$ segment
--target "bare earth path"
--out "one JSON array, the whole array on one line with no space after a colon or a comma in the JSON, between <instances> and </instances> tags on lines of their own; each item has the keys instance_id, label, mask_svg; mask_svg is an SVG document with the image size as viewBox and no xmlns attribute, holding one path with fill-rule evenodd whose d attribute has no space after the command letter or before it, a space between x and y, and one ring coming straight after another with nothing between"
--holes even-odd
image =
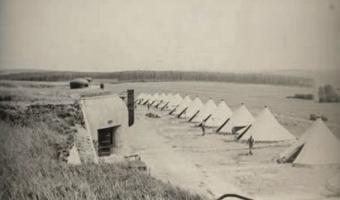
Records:
<instances>
[{"instance_id":1,"label":"bare earth path","mask_svg":"<svg viewBox=\"0 0 340 200\"><path fill-rule=\"evenodd\" d=\"M133 144L132 147L133 151L139 154L147 164L150 169L151 174L163 180L169 181L174 184L195 192L209 196L217 197L215 195L220 195L226 192L226 188L230 192L240 193L240 190L227 182L219 179L218 175L214 174L213 171L209 172L203 168L198 164L193 163L183 152L176 151L176 146L172 145L168 138L161 134L164 130L164 122L159 119L146 119L140 114L131 134L129 138L129 143Z\"/></svg>"},{"instance_id":2,"label":"bare earth path","mask_svg":"<svg viewBox=\"0 0 340 200\"><path fill-rule=\"evenodd\" d=\"M324 186L328 178L332 176L338 166L315 168L299 168L288 165L280 165L275 163L275 156L286 148L287 144L280 144L271 146L271 147L260 145L255 146L255 156L247 156L247 150L246 145L230 141L231 137L214 134L209 134L202 137L200 129L189 123L174 118L166 114L154 110L153 112L159 114L162 118L149 118L145 117L146 109L140 106L137 110L135 124L126 135L126 139L130 148L130 153L135 153L139 154L148 166L152 175L164 181L168 181L173 184L204 195L211 199L215 198L225 193L235 193L258 199L308 199L312 200L321 199L336 199L337 197L330 196Z\"/></svg>"}]
</instances>

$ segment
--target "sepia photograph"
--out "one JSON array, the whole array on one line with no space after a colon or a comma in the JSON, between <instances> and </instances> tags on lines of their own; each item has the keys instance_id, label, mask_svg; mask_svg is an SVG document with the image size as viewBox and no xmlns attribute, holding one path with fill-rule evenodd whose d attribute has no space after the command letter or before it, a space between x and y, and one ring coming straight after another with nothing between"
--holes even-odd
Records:
<instances>
[{"instance_id":1,"label":"sepia photograph","mask_svg":"<svg viewBox=\"0 0 340 200\"><path fill-rule=\"evenodd\" d=\"M0 200L340 200L340 0L0 0Z\"/></svg>"}]
</instances>

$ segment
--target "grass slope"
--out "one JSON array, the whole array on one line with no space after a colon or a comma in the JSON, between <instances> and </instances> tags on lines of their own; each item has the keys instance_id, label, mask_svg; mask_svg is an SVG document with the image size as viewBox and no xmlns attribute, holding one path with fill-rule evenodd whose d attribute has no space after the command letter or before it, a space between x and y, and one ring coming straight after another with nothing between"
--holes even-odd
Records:
<instances>
[{"instance_id":1,"label":"grass slope","mask_svg":"<svg viewBox=\"0 0 340 200\"><path fill-rule=\"evenodd\" d=\"M87 164L79 166L74 166L66 164L58 159L58 150L67 146L73 139L73 132L71 126L76 123L81 124L81 118L77 117L77 110L75 106L71 104L62 104L56 105L48 104L43 106L39 105L29 105L35 101L36 95L29 92L27 97L25 93L9 92L4 96L9 96L12 100L1 102L0 108L0 199L13 199L24 200L28 199L51 200L58 200L63 199L67 200L80 199L91 200L95 199L99 200L103 199L170 199L198 200L203 198L171 185L170 183L164 183L156 179L145 173L128 168L125 163L113 164ZM49 101L49 97L40 94L39 98Z\"/></svg>"}]
</instances>

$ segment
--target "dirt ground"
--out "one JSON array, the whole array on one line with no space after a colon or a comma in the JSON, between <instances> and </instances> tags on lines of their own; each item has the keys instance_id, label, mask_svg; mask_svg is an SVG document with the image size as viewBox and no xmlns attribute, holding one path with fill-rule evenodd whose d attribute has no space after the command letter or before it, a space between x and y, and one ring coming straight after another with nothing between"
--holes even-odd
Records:
<instances>
[{"instance_id":1,"label":"dirt ground","mask_svg":"<svg viewBox=\"0 0 340 200\"><path fill-rule=\"evenodd\" d=\"M193 124L178 119L156 110L152 110L161 116L161 118L149 118L145 117L146 109L139 105L136 112L136 122L126 135L126 140L130 148L130 153L135 153L139 154L148 166L151 174L152 175L164 181L168 181L177 186L205 195L209 198L215 198L225 193L235 193L258 199L276 199L280 200L295 199L301 200L338 199L330 194L325 187L326 182L328 178L334 175L339 166L299 167L294 167L290 164L277 164L275 159L279 153L283 151L289 144L277 144L273 145L255 144L255 151L253 156L247 155L248 150L246 144L233 142L231 136L221 135L211 133L201 137L201 130Z\"/></svg>"}]
</instances>

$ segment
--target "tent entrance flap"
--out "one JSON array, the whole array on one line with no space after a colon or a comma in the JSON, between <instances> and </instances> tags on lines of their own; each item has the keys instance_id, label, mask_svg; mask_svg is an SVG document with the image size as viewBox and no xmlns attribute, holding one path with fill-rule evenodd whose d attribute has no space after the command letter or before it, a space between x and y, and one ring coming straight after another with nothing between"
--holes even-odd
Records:
<instances>
[{"instance_id":1,"label":"tent entrance flap","mask_svg":"<svg viewBox=\"0 0 340 200\"><path fill-rule=\"evenodd\" d=\"M250 129L252 125L249 125L244 131L237 136L237 140L241 140L239 139Z\"/></svg>"},{"instance_id":2,"label":"tent entrance flap","mask_svg":"<svg viewBox=\"0 0 340 200\"><path fill-rule=\"evenodd\" d=\"M229 118L215 131L218 133L230 120L230 118Z\"/></svg>"},{"instance_id":3,"label":"tent entrance flap","mask_svg":"<svg viewBox=\"0 0 340 200\"><path fill-rule=\"evenodd\" d=\"M237 134L238 131L246 127L247 126L236 126L232 128L232 134L235 134L233 135Z\"/></svg>"},{"instance_id":4,"label":"tent entrance flap","mask_svg":"<svg viewBox=\"0 0 340 200\"><path fill-rule=\"evenodd\" d=\"M110 156L113 151L113 149L116 145L115 137L115 133L117 130L119 126L113 126L115 127L111 127L100 129L98 129L98 156Z\"/></svg>"},{"instance_id":5,"label":"tent entrance flap","mask_svg":"<svg viewBox=\"0 0 340 200\"><path fill-rule=\"evenodd\" d=\"M298 147L295 152L291 154L288 158L287 157L285 161L284 159L284 162L289 163L293 163L302 150L304 146L305 145L302 145Z\"/></svg>"}]
</instances>

